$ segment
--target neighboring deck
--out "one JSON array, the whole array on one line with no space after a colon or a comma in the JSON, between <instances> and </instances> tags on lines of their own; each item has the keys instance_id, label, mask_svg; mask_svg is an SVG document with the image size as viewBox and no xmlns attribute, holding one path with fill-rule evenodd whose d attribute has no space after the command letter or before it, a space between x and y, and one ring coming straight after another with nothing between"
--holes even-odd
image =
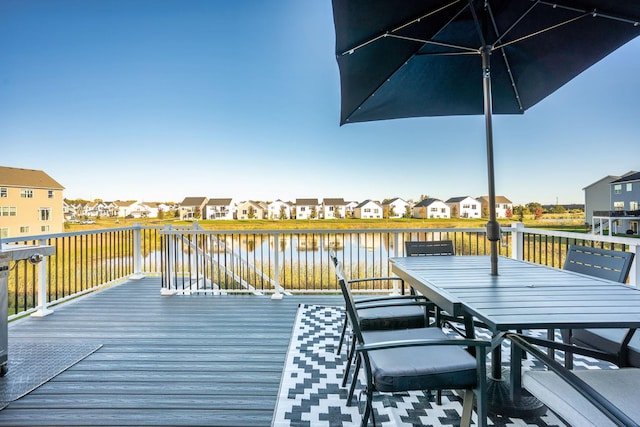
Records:
<instances>
[{"instance_id":1,"label":"neighboring deck","mask_svg":"<svg viewBox=\"0 0 640 427\"><path fill-rule=\"evenodd\" d=\"M9 325L9 341L38 340L66 342L88 342L104 345L98 351L0 412L0 426L35 426L124 425L147 426L170 425L201 426L267 426L271 423L285 358L297 309L299 303L341 305L341 296L296 296L273 301L269 296L235 295L160 296L160 278L147 278L137 281L130 281L85 297L57 308L54 314L40 319L31 318Z\"/></svg>"}]
</instances>

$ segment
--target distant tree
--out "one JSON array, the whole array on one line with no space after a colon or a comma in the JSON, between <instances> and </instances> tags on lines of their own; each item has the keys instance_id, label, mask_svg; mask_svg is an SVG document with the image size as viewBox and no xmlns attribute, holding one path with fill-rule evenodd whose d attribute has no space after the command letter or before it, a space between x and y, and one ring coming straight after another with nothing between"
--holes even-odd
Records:
<instances>
[{"instance_id":1,"label":"distant tree","mask_svg":"<svg viewBox=\"0 0 640 427\"><path fill-rule=\"evenodd\" d=\"M535 209L535 214L534 212L535 218L536 219L540 219L543 215L543 211L542 206L537 206Z\"/></svg>"},{"instance_id":2,"label":"distant tree","mask_svg":"<svg viewBox=\"0 0 640 427\"><path fill-rule=\"evenodd\" d=\"M160 208L158 210L157 218L161 220L164 219L165 215L164 209Z\"/></svg>"},{"instance_id":3,"label":"distant tree","mask_svg":"<svg viewBox=\"0 0 640 427\"><path fill-rule=\"evenodd\" d=\"M200 219L201 217L201 211L199 207L196 207L194 212L193 214L193 218L196 219Z\"/></svg>"},{"instance_id":4,"label":"distant tree","mask_svg":"<svg viewBox=\"0 0 640 427\"><path fill-rule=\"evenodd\" d=\"M180 209L176 209L174 212L174 217L176 218L180 218Z\"/></svg>"},{"instance_id":5,"label":"distant tree","mask_svg":"<svg viewBox=\"0 0 640 427\"><path fill-rule=\"evenodd\" d=\"M421 218L425 219L427 216L427 211L425 206L423 206L420 208L420 212Z\"/></svg>"},{"instance_id":6,"label":"distant tree","mask_svg":"<svg viewBox=\"0 0 640 427\"><path fill-rule=\"evenodd\" d=\"M564 214L566 211L565 207L561 205L557 205L552 209L553 213L560 214Z\"/></svg>"},{"instance_id":7,"label":"distant tree","mask_svg":"<svg viewBox=\"0 0 640 427\"><path fill-rule=\"evenodd\" d=\"M248 217L250 219L254 219L256 215L256 213L253 207L249 207L248 212L247 218Z\"/></svg>"},{"instance_id":8,"label":"distant tree","mask_svg":"<svg viewBox=\"0 0 640 427\"><path fill-rule=\"evenodd\" d=\"M317 209L316 206L313 206L311 210L310 217L312 219L316 219L318 215Z\"/></svg>"},{"instance_id":9,"label":"distant tree","mask_svg":"<svg viewBox=\"0 0 640 427\"><path fill-rule=\"evenodd\" d=\"M512 209L509 205L506 210L506 217L510 219L514 216L513 215Z\"/></svg>"},{"instance_id":10,"label":"distant tree","mask_svg":"<svg viewBox=\"0 0 640 427\"><path fill-rule=\"evenodd\" d=\"M426 195L420 195L419 201L421 201L429 198L429 196L425 194Z\"/></svg>"},{"instance_id":11,"label":"distant tree","mask_svg":"<svg viewBox=\"0 0 640 427\"><path fill-rule=\"evenodd\" d=\"M383 217L384 219L388 219L389 217L389 207L388 205L384 205L383 208Z\"/></svg>"},{"instance_id":12,"label":"distant tree","mask_svg":"<svg viewBox=\"0 0 640 427\"><path fill-rule=\"evenodd\" d=\"M412 214L411 208L410 205L406 205L405 208L405 215L404 213L405 218L411 218Z\"/></svg>"},{"instance_id":13,"label":"distant tree","mask_svg":"<svg viewBox=\"0 0 640 427\"><path fill-rule=\"evenodd\" d=\"M483 218L488 218L489 216L489 210L487 206L486 205L482 207L482 209L481 214Z\"/></svg>"},{"instance_id":14,"label":"distant tree","mask_svg":"<svg viewBox=\"0 0 640 427\"><path fill-rule=\"evenodd\" d=\"M281 205L280 208L279 215L279 219L284 220L282 219L286 219L286 209L284 205Z\"/></svg>"},{"instance_id":15,"label":"distant tree","mask_svg":"<svg viewBox=\"0 0 640 427\"><path fill-rule=\"evenodd\" d=\"M388 205L388 217L395 217L397 215L395 211L395 206L393 205Z\"/></svg>"},{"instance_id":16,"label":"distant tree","mask_svg":"<svg viewBox=\"0 0 640 427\"><path fill-rule=\"evenodd\" d=\"M342 217L339 209L338 206L333 206L334 218L339 219Z\"/></svg>"},{"instance_id":17,"label":"distant tree","mask_svg":"<svg viewBox=\"0 0 640 427\"><path fill-rule=\"evenodd\" d=\"M458 208L457 206L453 206L451 210L451 217L454 218L458 218L459 216Z\"/></svg>"},{"instance_id":18,"label":"distant tree","mask_svg":"<svg viewBox=\"0 0 640 427\"><path fill-rule=\"evenodd\" d=\"M514 208L514 209L516 213L518 215L518 219L521 223L524 219L525 211L525 208L521 205L519 205Z\"/></svg>"}]
</instances>

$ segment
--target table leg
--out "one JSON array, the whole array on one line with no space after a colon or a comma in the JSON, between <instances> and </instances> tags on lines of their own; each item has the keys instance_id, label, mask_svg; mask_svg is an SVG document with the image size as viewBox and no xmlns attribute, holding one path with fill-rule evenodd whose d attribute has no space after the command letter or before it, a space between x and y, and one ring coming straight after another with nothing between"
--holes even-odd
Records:
<instances>
[{"instance_id":1,"label":"table leg","mask_svg":"<svg viewBox=\"0 0 640 427\"><path fill-rule=\"evenodd\" d=\"M511 370L503 376L502 365L501 343L492 351L491 364L491 375L487 381L487 393L488 409L490 413L510 417L523 418L538 417L545 414L547 409L539 400L532 396L522 389L521 378L521 362L523 355L522 350L516 346L512 346L511 358L510 362Z\"/></svg>"}]
</instances>

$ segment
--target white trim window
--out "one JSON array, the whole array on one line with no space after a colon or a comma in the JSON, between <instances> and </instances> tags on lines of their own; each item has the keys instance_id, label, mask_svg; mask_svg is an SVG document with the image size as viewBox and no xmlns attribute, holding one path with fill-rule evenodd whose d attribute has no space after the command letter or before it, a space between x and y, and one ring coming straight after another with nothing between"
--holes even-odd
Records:
<instances>
[{"instance_id":1,"label":"white trim window","mask_svg":"<svg viewBox=\"0 0 640 427\"><path fill-rule=\"evenodd\" d=\"M21 198L33 198L33 189L27 188L23 189L22 188L20 195Z\"/></svg>"},{"instance_id":2,"label":"white trim window","mask_svg":"<svg viewBox=\"0 0 640 427\"><path fill-rule=\"evenodd\" d=\"M39 219L42 221L49 221L51 218L51 208L46 207L44 208L40 208L39 211Z\"/></svg>"},{"instance_id":3,"label":"white trim window","mask_svg":"<svg viewBox=\"0 0 640 427\"><path fill-rule=\"evenodd\" d=\"M0 198L7 198L8 196L8 188L4 187L0 187Z\"/></svg>"}]
</instances>

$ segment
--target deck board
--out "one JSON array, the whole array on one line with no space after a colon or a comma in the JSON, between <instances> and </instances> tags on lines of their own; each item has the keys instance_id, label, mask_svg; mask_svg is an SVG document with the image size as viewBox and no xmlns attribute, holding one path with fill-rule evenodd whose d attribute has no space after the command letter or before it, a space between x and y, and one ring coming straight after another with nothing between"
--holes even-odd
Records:
<instances>
[{"instance_id":1,"label":"deck board","mask_svg":"<svg viewBox=\"0 0 640 427\"><path fill-rule=\"evenodd\" d=\"M44 318L31 318L11 323L9 330L9 340L24 342L33 341L86 342L103 344L99 350L0 412L0 426L121 426L125 425L148 426L176 425L195 426L269 426L271 421L298 303L341 305L339 296L285 296L283 300L272 300L269 296L229 295L160 296L160 278L145 278L138 281L129 281L56 308L53 314Z\"/></svg>"}]
</instances>

